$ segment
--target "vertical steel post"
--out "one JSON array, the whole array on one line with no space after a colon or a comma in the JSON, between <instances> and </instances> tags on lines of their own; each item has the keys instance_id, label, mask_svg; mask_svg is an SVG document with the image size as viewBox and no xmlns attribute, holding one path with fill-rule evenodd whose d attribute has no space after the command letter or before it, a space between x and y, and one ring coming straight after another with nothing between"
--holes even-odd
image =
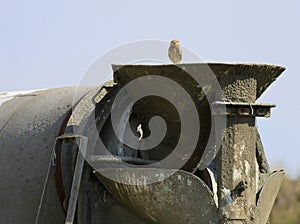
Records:
<instances>
[{"instance_id":1,"label":"vertical steel post","mask_svg":"<svg viewBox=\"0 0 300 224\"><path fill-rule=\"evenodd\" d=\"M218 156L218 185L219 211L220 223L237 224L244 223L251 217L255 207L256 185L255 161L256 157L255 148L256 144L255 123L255 117L251 116L241 116L227 115L227 125L224 131L222 147ZM242 77L242 79L236 79L236 77L228 75L227 77L220 80L224 98L226 102L254 103L256 98L256 80L253 78Z\"/></svg>"}]
</instances>

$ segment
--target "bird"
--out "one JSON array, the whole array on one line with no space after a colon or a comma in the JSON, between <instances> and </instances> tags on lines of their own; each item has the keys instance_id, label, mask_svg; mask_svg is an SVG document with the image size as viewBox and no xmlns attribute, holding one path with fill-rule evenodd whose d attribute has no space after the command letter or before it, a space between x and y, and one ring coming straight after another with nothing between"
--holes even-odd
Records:
<instances>
[{"instance_id":1,"label":"bird","mask_svg":"<svg viewBox=\"0 0 300 224\"><path fill-rule=\"evenodd\" d=\"M172 41L171 39L170 45L168 51L168 55L170 59L174 64L178 64L182 59L182 51L180 46L180 42L178 40L174 39Z\"/></svg>"}]
</instances>

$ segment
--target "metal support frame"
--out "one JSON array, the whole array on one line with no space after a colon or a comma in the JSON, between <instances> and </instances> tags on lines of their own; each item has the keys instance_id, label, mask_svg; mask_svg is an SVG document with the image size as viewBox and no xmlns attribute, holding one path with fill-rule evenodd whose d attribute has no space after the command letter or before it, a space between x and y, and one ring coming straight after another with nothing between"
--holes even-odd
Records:
<instances>
[{"instance_id":1,"label":"metal support frame","mask_svg":"<svg viewBox=\"0 0 300 224\"><path fill-rule=\"evenodd\" d=\"M77 155L76 163L73 178L71 191L70 196L65 223L66 224L73 224L75 215L78 197L83 170L85 159L85 158L87 152L87 148L88 138L84 136L78 135L64 135L57 138L57 141L61 141L67 139L75 139L78 143L79 149Z\"/></svg>"},{"instance_id":2,"label":"metal support frame","mask_svg":"<svg viewBox=\"0 0 300 224\"><path fill-rule=\"evenodd\" d=\"M221 224L264 223L260 221L267 219L264 217L258 217L256 208L257 204L257 194L260 188L257 184L259 181L259 171L257 167L260 165L256 154L256 145L259 138L255 124L255 117L270 117L271 112L271 108L276 106L274 104L270 104L247 102L214 102L212 111L215 116L227 116L227 124L223 134L223 139L222 148L217 157L218 189L219 219ZM231 96L227 96L229 100Z\"/></svg>"},{"instance_id":3,"label":"metal support frame","mask_svg":"<svg viewBox=\"0 0 300 224\"><path fill-rule=\"evenodd\" d=\"M54 170L57 165L58 159L56 154L62 146L63 141L67 139L76 139L79 149L77 155L76 163L73 178L72 186L71 191L65 223L68 224L73 224L74 220L77 202L78 194L80 186L83 169L85 158L87 151L87 146L88 138L84 136L78 135L63 135L58 137L57 136L52 152L52 156L49 165L44 185L39 207L35 221L35 224L43 223L44 215L47 209L47 193L49 190L49 186L55 187L53 182L51 177L50 179L50 174L54 174Z\"/></svg>"}]
</instances>

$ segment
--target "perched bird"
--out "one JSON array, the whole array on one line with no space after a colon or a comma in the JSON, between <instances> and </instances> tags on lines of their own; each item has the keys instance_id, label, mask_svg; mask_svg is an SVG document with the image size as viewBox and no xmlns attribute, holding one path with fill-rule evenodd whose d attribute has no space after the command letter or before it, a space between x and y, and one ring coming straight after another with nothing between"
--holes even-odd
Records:
<instances>
[{"instance_id":1,"label":"perched bird","mask_svg":"<svg viewBox=\"0 0 300 224\"><path fill-rule=\"evenodd\" d=\"M180 46L180 42L178 40L174 39L173 39L170 44L168 52L168 55L171 61L176 64L180 62L182 58L182 51Z\"/></svg>"}]
</instances>

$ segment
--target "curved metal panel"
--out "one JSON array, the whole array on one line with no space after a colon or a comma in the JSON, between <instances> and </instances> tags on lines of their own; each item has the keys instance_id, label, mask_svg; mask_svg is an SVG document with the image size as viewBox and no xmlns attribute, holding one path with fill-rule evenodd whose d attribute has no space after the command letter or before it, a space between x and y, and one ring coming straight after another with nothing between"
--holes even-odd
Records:
<instances>
[{"instance_id":1,"label":"curved metal panel","mask_svg":"<svg viewBox=\"0 0 300 224\"><path fill-rule=\"evenodd\" d=\"M117 169L104 169L97 173L97 176L105 186L110 193L123 205L131 210L148 223L189 223L193 224L204 223L218 223L217 216L217 207L214 201L213 194L204 182L199 178L188 172L180 170L175 171L164 169L148 169L121 168ZM113 181L101 175L103 173L115 175L116 179L130 181L130 185ZM156 176L164 177L169 176L170 172L174 174L167 178L151 184L146 184L148 178ZM141 179L136 178L137 176L142 177Z\"/></svg>"},{"instance_id":2,"label":"curved metal panel","mask_svg":"<svg viewBox=\"0 0 300 224\"><path fill-rule=\"evenodd\" d=\"M0 211L1 223L34 223L37 213L47 173L53 145L57 136L58 136L63 123L72 105L75 90L80 91L82 96L89 88L84 88L76 90L76 87L69 87L63 88L35 91L23 94L19 94L6 100L2 100L0 107L0 179L1 183L0 188ZM47 212L47 221L42 223L63 223L64 219L64 215L54 186L51 190L51 194L48 199L49 206ZM49 177L54 180L54 176Z\"/></svg>"}]
</instances>

